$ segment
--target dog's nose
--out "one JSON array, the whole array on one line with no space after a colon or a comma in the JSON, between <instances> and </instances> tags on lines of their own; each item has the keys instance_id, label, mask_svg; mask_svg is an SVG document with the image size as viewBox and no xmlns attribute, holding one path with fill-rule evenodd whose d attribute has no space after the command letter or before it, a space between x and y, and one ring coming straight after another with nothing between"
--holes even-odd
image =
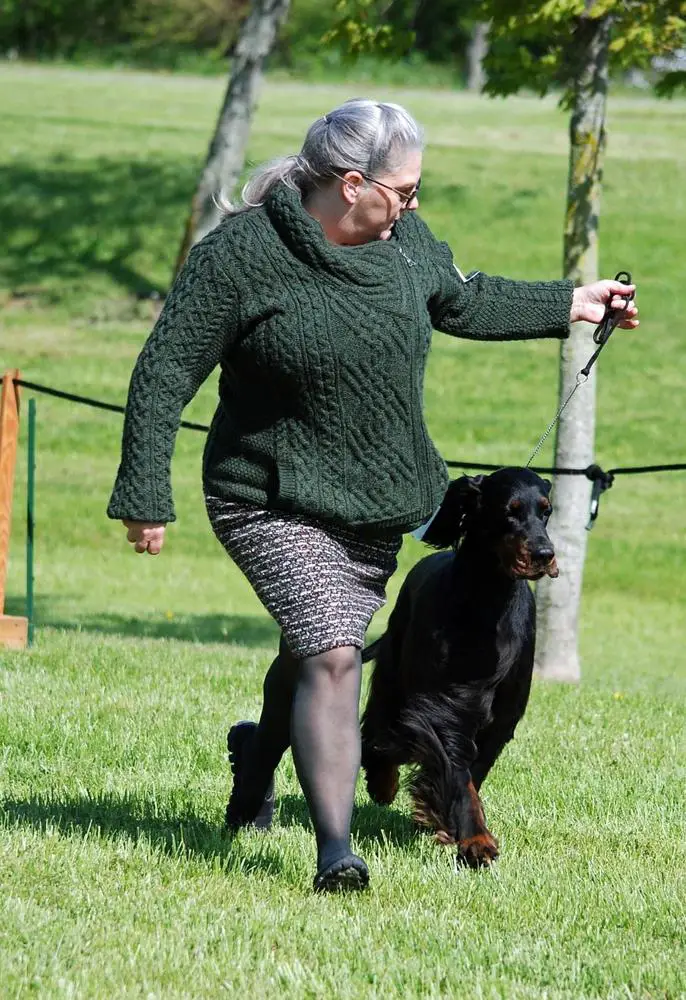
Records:
<instances>
[{"instance_id":1,"label":"dog's nose","mask_svg":"<svg viewBox=\"0 0 686 1000\"><path fill-rule=\"evenodd\" d=\"M553 558L555 553L552 547L548 545L536 549L532 554L533 560L538 563L549 563Z\"/></svg>"}]
</instances>

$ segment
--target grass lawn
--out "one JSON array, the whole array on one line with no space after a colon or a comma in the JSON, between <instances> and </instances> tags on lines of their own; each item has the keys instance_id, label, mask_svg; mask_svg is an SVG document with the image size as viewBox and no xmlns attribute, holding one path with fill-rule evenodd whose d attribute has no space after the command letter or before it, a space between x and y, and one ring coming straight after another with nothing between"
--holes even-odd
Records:
<instances>
[{"instance_id":1,"label":"grass lawn","mask_svg":"<svg viewBox=\"0 0 686 1000\"><path fill-rule=\"evenodd\" d=\"M103 515L119 455L120 417L38 396L37 635L33 650L0 656L0 996L195 997L254 994L261 997L674 998L686 996L686 916L684 512L686 473L617 478L589 540L581 630L584 682L577 688L536 682L529 712L483 790L489 822L504 851L494 871L458 872L452 855L413 830L405 797L391 811L372 806L360 787L354 841L373 869L371 893L346 899L311 897L314 842L290 758L279 771L279 819L269 836L245 832L231 843L220 836L228 783L223 747L227 725L258 713L261 679L275 649L277 631L238 572L222 554L204 517L199 474L202 434L180 432L173 468L178 518L160 559L137 558L127 549L122 528ZM166 290L191 193L222 95L220 80L0 64L0 306L0 359L30 380L115 402L123 401L132 364L154 318L147 293ZM611 101L601 228L603 273L630 268L638 284L643 323L640 333L617 333L600 361L597 458L604 467L685 461L682 280L686 201L686 102L621 97ZM461 266L530 279L559 276L567 162L566 119L553 102L520 98L491 102L459 93L377 90L407 105L428 128L421 211ZM436 335L427 378L427 420L445 458L522 464L556 409L557 344L480 345ZM249 148L251 161L296 149L308 121L361 88L266 83ZM23 511L27 459L23 426L6 611L23 614ZM212 377L185 415L206 423L217 393ZM423 548L408 539L389 599ZM371 625L381 631L388 608Z\"/></svg>"}]
</instances>

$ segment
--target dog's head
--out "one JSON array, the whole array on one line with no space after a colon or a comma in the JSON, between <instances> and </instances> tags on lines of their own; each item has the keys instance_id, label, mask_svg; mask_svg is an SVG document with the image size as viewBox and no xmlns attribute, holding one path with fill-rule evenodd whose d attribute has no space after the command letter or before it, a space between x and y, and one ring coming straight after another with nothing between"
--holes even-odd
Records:
<instances>
[{"instance_id":1,"label":"dog's head","mask_svg":"<svg viewBox=\"0 0 686 1000\"><path fill-rule=\"evenodd\" d=\"M515 467L501 469L487 476L464 476L450 483L441 507L425 533L423 540L437 548L457 547L467 535L472 543L483 546L484 556L490 551L496 555L504 572L514 578L539 579L545 575L557 578L558 572L553 546L547 533L547 525L552 509L549 497L552 484L528 469Z\"/></svg>"}]
</instances>

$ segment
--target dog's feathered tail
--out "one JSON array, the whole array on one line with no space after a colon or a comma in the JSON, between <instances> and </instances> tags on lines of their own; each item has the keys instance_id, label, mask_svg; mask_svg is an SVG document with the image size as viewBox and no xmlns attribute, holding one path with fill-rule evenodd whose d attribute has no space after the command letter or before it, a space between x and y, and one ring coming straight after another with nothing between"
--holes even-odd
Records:
<instances>
[{"instance_id":1,"label":"dog's feathered tail","mask_svg":"<svg viewBox=\"0 0 686 1000\"><path fill-rule=\"evenodd\" d=\"M412 759L415 765L409 784L409 788L414 804L414 817L417 822L434 830L437 838L444 843L454 843L457 836L458 824L454 794L455 787L460 784L455 773L468 767L466 761L473 758L476 748L472 740L457 736L451 732L450 756L433 723L429 712L421 712L421 704L403 714L400 722L403 743L411 749ZM460 758L465 759L465 765L460 764Z\"/></svg>"}]
</instances>

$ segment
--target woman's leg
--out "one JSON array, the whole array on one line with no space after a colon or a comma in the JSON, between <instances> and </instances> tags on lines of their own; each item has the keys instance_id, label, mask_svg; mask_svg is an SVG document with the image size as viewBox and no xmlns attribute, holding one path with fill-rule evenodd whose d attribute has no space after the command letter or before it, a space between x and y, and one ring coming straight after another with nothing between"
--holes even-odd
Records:
<instances>
[{"instance_id":1,"label":"woman's leg","mask_svg":"<svg viewBox=\"0 0 686 1000\"><path fill-rule=\"evenodd\" d=\"M355 646L343 646L297 661L282 640L279 654L267 673L264 684L264 701L259 724L253 731L240 771L240 785L235 785L227 812L227 823L237 826L252 821L261 807L279 761L290 743L299 780L306 798L316 835L319 873L350 854L350 826L355 788L360 762L359 702L361 680L361 653Z\"/></svg>"},{"instance_id":2,"label":"woman's leg","mask_svg":"<svg viewBox=\"0 0 686 1000\"><path fill-rule=\"evenodd\" d=\"M237 729L248 729L243 732L239 766L234 766L235 774L234 786L227 810L226 818L228 827L237 827L253 822L269 793L275 770L290 743L290 730L291 710L299 662L291 654L282 637L279 647L279 652L266 674L263 686L263 705L258 725L243 722L229 732L229 747Z\"/></svg>"},{"instance_id":3,"label":"woman's leg","mask_svg":"<svg viewBox=\"0 0 686 1000\"><path fill-rule=\"evenodd\" d=\"M302 660L293 701L291 724L291 745L297 773L306 798L316 834L319 872L350 853L350 825L356 781L360 764L359 702L362 669L360 651L354 646L342 646Z\"/></svg>"}]
</instances>

